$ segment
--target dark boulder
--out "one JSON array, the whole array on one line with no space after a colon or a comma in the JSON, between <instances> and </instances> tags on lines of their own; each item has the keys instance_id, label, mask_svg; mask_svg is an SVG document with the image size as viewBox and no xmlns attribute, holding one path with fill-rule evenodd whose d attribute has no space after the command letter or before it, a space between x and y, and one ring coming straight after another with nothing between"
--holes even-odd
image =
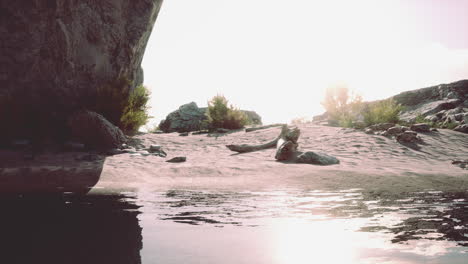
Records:
<instances>
[{"instance_id":1,"label":"dark boulder","mask_svg":"<svg viewBox=\"0 0 468 264\"><path fill-rule=\"evenodd\" d=\"M190 102L192 103L185 104L179 107L179 109L172 112L163 120L160 122L159 127L160 130L166 133L177 132L189 132L198 131L206 129L207 116L206 115L207 107L198 107L195 102ZM256 112L252 111L240 110L245 113L250 123L257 124L261 124L261 118Z\"/></svg>"},{"instance_id":2,"label":"dark boulder","mask_svg":"<svg viewBox=\"0 0 468 264\"><path fill-rule=\"evenodd\" d=\"M203 120L204 121L208 119L205 114L205 110L199 108L195 102L190 102L192 103L185 104L179 107L179 109L170 113L166 118L160 122L159 127L162 131L167 133L174 132L188 132L201 130Z\"/></svg>"},{"instance_id":3,"label":"dark boulder","mask_svg":"<svg viewBox=\"0 0 468 264\"><path fill-rule=\"evenodd\" d=\"M71 133L72 138L77 141L84 143L88 148L103 149L110 149L119 147L126 142L126 138L122 131L104 118L102 115L94 112L84 110L82 111L78 111L71 115L68 121L68 123Z\"/></svg>"},{"instance_id":4,"label":"dark boulder","mask_svg":"<svg viewBox=\"0 0 468 264\"><path fill-rule=\"evenodd\" d=\"M396 140L401 143L416 143L422 140L417 135L417 133L416 132L410 131L406 131L396 136Z\"/></svg>"},{"instance_id":5,"label":"dark boulder","mask_svg":"<svg viewBox=\"0 0 468 264\"><path fill-rule=\"evenodd\" d=\"M386 130L387 134L391 136L395 136L404 132L408 130L408 128L404 126L395 126L390 128Z\"/></svg>"},{"instance_id":6,"label":"dark boulder","mask_svg":"<svg viewBox=\"0 0 468 264\"><path fill-rule=\"evenodd\" d=\"M418 132L430 132L431 127L427 124L423 123L418 123L420 124L415 124L411 125L410 129L413 131Z\"/></svg>"},{"instance_id":7,"label":"dark boulder","mask_svg":"<svg viewBox=\"0 0 468 264\"><path fill-rule=\"evenodd\" d=\"M453 130L458 132L467 133L468 135L468 125L466 124L462 124L464 125L460 125L454 128Z\"/></svg>"},{"instance_id":8,"label":"dark boulder","mask_svg":"<svg viewBox=\"0 0 468 264\"><path fill-rule=\"evenodd\" d=\"M381 123L373 125L372 125L367 128L370 129L373 131L385 131L390 128L395 126L395 124L391 123Z\"/></svg>"},{"instance_id":9,"label":"dark boulder","mask_svg":"<svg viewBox=\"0 0 468 264\"><path fill-rule=\"evenodd\" d=\"M308 151L310 152L305 152L301 154L297 157L297 163L303 163L319 165L330 165L339 164L339 160L336 158L332 156L325 154L316 152Z\"/></svg>"}]
</instances>

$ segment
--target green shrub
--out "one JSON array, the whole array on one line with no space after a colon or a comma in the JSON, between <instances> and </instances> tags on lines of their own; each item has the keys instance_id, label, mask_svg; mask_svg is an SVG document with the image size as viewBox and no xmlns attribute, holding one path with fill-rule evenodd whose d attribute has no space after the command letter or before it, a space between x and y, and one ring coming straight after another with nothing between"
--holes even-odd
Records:
<instances>
[{"instance_id":1,"label":"green shrub","mask_svg":"<svg viewBox=\"0 0 468 264\"><path fill-rule=\"evenodd\" d=\"M367 126L380 123L399 123L399 113L403 110L402 106L391 99L387 99L372 103L363 108L362 114L364 118L364 122Z\"/></svg>"},{"instance_id":2,"label":"green shrub","mask_svg":"<svg viewBox=\"0 0 468 264\"><path fill-rule=\"evenodd\" d=\"M350 94L348 88L343 86L337 86L335 87L331 87L327 89L324 101L322 103L328 114L328 121L330 125L334 125L346 127L354 127L359 118L361 112L363 107L362 97L356 94Z\"/></svg>"},{"instance_id":3,"label":"green shrub","mask_svg":"<svg viewBox=\"0 0 468 264\"><path fill-rule=\"evenodd\" d=\"M148 121L149 117L147 113L148 108L146 105L149 99L150 94L146 87L140 85L130 92L131 86L131 82L126 78L120 78L97 89L94 104L88 107L91 110L101 114L112 123L122 129L126 133L133 133L138 131L139 127L143 125Z\"/></svg>"},{"instance_id":4,"label":"green shrub","mask_svg":"<svg viewBox=\"0 0 468 264\"><path fill-rule=\"evenodd\" d=\"M221 95L217 95L208 102L208 106L206 114L208 121L209 128L213 129L215 128L238 129L243 127L247 124L248 120L247 115L238 109L234 108L232 105L228 107L228 101L225 97Z\"/></svg>"},{"instance_id":5,"label":"green shrub","mask_svg":"<svg viewBox=\"0 0 468 264\"><path fill-rule=\"evenodd\" d=\"M146 87L142 85L135 88L130 94L127 104L120 119L120 128L124 131L132 133L138 131L139 127L145 125L150 117L147 112L148 108L147 103L149 99L150 93Z\"/></svg>"},{"instance_id":6,"label":"green shrub","mask_svg":"<svg viewBox=\"0 0 468 264\"><path fill-rule=\"evenodd\" d=\"M368 126L379 123L399 123L399 113L403 110L402 106L391 99L383 100L371 103L363 103L362 98L358 95L351 95L346 87L334 87L327 89L324 101L322 103L328 114L329 124L345 127L359 127Z\"/></svg>"},{"instance_id":7,"label":"green shrub","mask_svg":"<svg viewBox=\"0 0 468 264\"><path fill-rule=\"evenodd\" d=\"M452 130L459 125L459 124L452 121L452 122L443 123L443 124L439 126L442 128L450 129Z\"/></svg>"}]
</instances>

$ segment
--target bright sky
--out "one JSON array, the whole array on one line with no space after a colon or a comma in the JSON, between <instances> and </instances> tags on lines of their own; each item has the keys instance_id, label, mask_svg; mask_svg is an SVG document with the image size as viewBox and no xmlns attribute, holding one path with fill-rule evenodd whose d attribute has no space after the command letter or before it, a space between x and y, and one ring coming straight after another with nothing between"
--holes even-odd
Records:
<instances>
[{"instance_id":1,"label":"bright sky","mask_svg":"<svg viewBox=\"0 0 468 264\"><path fill-rule=\"evenodd\" d=\"M157 122L181 105L193 101L202 106L216 94L224 94L231 103L245 110L253 110L261 115L265 123L286 122L296 117L309 117L324 111L320 104L326 87L338 83L345 83L368 100L386 98L399 92L468 78L468 1L462 0L296 0L165 0L148 44L143 63L145 74L145 84L152 91L151 112Z\"/></svg>"}]
</instances>

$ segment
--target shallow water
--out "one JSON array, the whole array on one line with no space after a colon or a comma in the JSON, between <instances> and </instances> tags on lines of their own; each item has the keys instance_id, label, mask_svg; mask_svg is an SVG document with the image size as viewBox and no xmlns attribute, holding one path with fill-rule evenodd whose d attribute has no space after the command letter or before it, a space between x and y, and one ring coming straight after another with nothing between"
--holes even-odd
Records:
<instances>
[{"instance_id":1,"label":"shallow water","mask_svg":"<svg viewBox=\"0 0 468 264\"><path fill-rule=\"evenodd\" d=\"M286 189L278 191L249 192L184 190L144 191L114 195L89 195L82 197L65 196L57 197L5 197L0 200L2 211L0 219L0 263L229 263L464 263L468 261L468 193L423 192L406 194L397 199L387 199L357 190L345 190L334 192Z\"/></svg>"}]
</instances>

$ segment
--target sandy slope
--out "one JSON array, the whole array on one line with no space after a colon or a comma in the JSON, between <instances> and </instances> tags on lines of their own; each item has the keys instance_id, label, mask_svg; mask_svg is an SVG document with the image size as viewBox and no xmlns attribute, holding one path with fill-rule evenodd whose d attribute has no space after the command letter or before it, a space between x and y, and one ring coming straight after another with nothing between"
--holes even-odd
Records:
<instances>
[{"instance_id":1,"label":"sandy slope","mask_svg":"<svg viewBox=\"0 0 468 264\"><path fill-rule=\"evenodd\" d=\"M93 192L99 192L112 190L141 189L194 188L246 189L250 190L288 188L323 189L342 189L361 188L371 193L382 195L421 190L468 190L468 172L452 165L451 159L468 159L468 135L448 130L443 130L427 134L420 134L425 143L417 150L406 147L391 139L382 136L370 135L355 130L321 126L305 125L300 127L302 132L299 142L301 150L323 152L337 157L342 162L338 165L326 166L318 166L306 164L287 164L274 161L274 149L242 154L233 153L225 147L226 144L263 143L275 138L279 134L280 128L273 128L247 133L243 131L215 137L204 135L191 135L183 138L176 133L168 134L146 134L138 136L146 146L153 144L162 145L168 154L167 158L151 156L146 157L123 154L106 158L100 180ZM164 162L173 156L187 156L187 162L177 164Z\"/></svg>"}]
</instances>

